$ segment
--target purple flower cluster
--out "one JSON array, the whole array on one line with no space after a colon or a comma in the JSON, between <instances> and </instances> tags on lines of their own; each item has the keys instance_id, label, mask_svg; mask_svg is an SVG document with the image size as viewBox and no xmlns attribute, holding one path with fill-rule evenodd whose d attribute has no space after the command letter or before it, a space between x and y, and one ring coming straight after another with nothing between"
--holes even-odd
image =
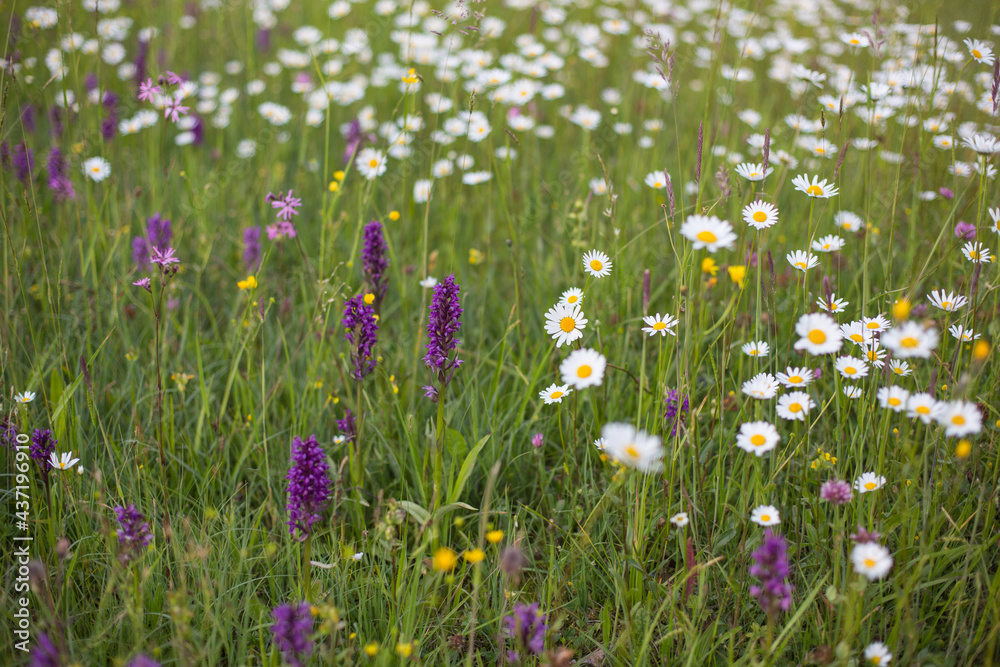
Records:
<instances>
[{"instance_id":1,"label":"purple flower cluster","mask_svg":"<svg viewBox=\"0 0 1000 667\"><path fill-rule=\"evenodd\" d=\"M427 332L428 337L427 352L424 358L425 365L430 368L441 384L448 384L453 373L463 362L455 356L452 360L449 355L460 342L455 336L462 326L460 318L463 312L460 302L460 286L455 283L454 275L450 275L434 287Z\"/></svg>"},{"instance_id":2,"label":"purple flower cluster","mask_svg":"<svg viewBox=\"0 0 1000 667\"><path fill-rule=\"evenodd\" d=\"M120 548L119 559L124 565L140 556L145 548L149 545L153 537L150 526L141 512L137 510L135 506L131 504L127 506L118 506L114 508L120 528L117 532Z\"/></svg>"},{"instance_id":3,"label":"purple flower cluster","mask_svg":"<svg viewBox=\"0 0 1000 667\"><path fill-rule=\"evenodd\" d=\"M373 142L375 138L372 134L363 132L359 121L356 119L340 127L345 143L345 150L343 158L345 164L349 163L357 151L367 142Z\"/></svg>"},{"instance_id":4,"label":"purple flower cluster","mask_svg":"<svg viewBox=\"0 0 1000 667\"><path fill-rule=\"evenodd\" d=\"M23 142L15 146L11 159L17 178L23 183L27 183L28 179L32 177L35 163L34 158L34 152Z\"/></svg>"},{"instance_id":5,"label":"purple flower cluster","mask_svg":"<svg viewBox=\"0 0 1000 667\"><path fill-rule=\"evenodd\" d=\"M863 527L859 527L856 533L850 534L850 539L857 544L870 543L879 543L881 535L876 531L869 531Z\"/></svg>"},{"instance_id":6,"label":"purple flower cluster","mask_svg":"<svg viewBox=\"0 0 1000 667\"><path fill-rule=\"evenodd\" d=\"M126 667L161 667L160 663L147 656L144 654L139 654L128 663Z\"/></svg>"},{"instance_id":7,"label":"purple flower cluster","mask_svg":"<svg viewBox=\"0 0 1000 667\"><path fill-rule=\"evenodd\" d=\"M47 479L49 468L51 467L49 461L50 456L55 450L55 446L58 442L49 429L35 429L31 437L29 448L29 457L37 463L42 473L43 479Z\"/></svg>"},{"instance_id":8,"label":"purple flower cluster","mask_svg":"<svg viewBox=\"0 0 1000 667\"><path fill-rule=\"evenodd\" d=\"M292 220L293 216L298 215L298 209L302 203L301 198L294 197L291 189L286 193L279 192L278 195L269 192L265 199L273 208L278 210L276 224L267 226L268 239L273 240L285 237L290 238L296 237L297 233Z\"/></svg>"},{"instance_id":9,"label":"purple flower cluster","mask_svg":"<svg viewBox=\"0 0 1000 667\"><path fill-rule=\"evenodd\" d=\"M57 201L63 201L71 199L75 199L76 195L74 186L68 175L69 171L67 162L62 153L58 147L53 147L49 153L47 161L47 170L49 175L48 186L53 193Z\"/></svg>"},{"instance_id":10,"label":"purple flower cluster","mask_svg":"<svg viewBox=\"0 0 1000 667\"><path fill-rule=\"evenodd\" d=\"M853 491L850 483L842 480L832 479L823 483L820 489L820 497L824 500L836 506L844 505L851 501L853 497Z\"/></svg>"},{"instance_id":11,"label":"purple flower cluster","mask_svg":"<svg viewBox=\"0 0 1000 667\"><path fill-rule=\"evenodd\" d=\"M286 662L294 667L301 667L303 658L311 654L313 646L310 636L313 632L313 620L308 602L280 605L272 610L272 616L275 621L271 629L274 643L282 652Z\"/></svg>"},{"instance_id":12,"label":"purple flower cluster","mask_svg":"<svg viewBox=\"0 0 1000 667\"><path fill-rule=\"evenodd\" d=\"M29 657L29 665L32 667L59 667L64 664L60 651L57 648L46 633L42 632L37 635L36 640Z\"/></svg>"},{"instance_id":13,"label":"purple flower cluster","mask_svg":"<svg viewBox=\"0 0 1000 667\"><path fill-rule=\"evenodd\" d=\"M331 487L325 453L318 443L315 435L311 435L305 442L298 435L293 440L291 457L292 465L286 477L289 482L287 506L289 517L288 524L290 533L294 536L298 530L297 540L304 541L309 534L312 526L319 519L329 500Z\"/></svg>"},{"instance_id":14,"label":"purple flower cluster","mask_svg":"<svg viewBox=\"0 0 1000 667\"><path fill-rule=\"evenodd\" d=\"M132 243L133 257L137 270L141 271L147 269L153 261L151 256L154 251L164 252L169 249L172 239L172 224L170 220L162 217L157 212L146 221L146 235L134 237Z\"/></svg>"},{"instance_id":15,"label":"purple flower cluster","mask_svg":"<svg viewBox=\"0 0 1000 667\"><path fill-rule=\"evenodd\" d=\"M678 394L675 390L668 390L665 402L664 418L666 425L671 427L671 437L676 436L681 420L681 415L689 411L689 400L686 394L681 403Z\"/></svg>"},{"instance_id":16,"label":"purple flower cluster","mask_svg":"<svg viewBox=\"0 0 1000 667\"><path fill-rule=\"evenodd\" d=\"M960 239L969 240L975 239L976 235L976 226L965 221L960 221L955 225L954 232L955 236Z\"/></svg>"},{"instance_id":17,"label":"purple flower cluster","mask_svg":"<svg viewBox=\"0 0 1000 667\"><path fill-rule=\"evenodd\" d=\"M344 418L336 420L338 429L345 438L345 442L351 443L356 438L356 424L354 414L350 409L346 409Z\"/></svg>"},{"instance_id":18,"label":"purple flower cluster","mask_svg":"<svg viewBox=\"0 0 1000 667\"><path fill-rule=\"evenodd\" d=\"M769 617L776 615L780 611L786 611L790 608L792 600L791 596L792 588L786 581L791 572L787 556L787 545L783 537L774 533L769 529L765 531L763 543L752 555L754 562L750 569L750 574L759 580L760 585L752 585L749 592L757 598Z\"/></svg>"},{"instance_id":19,"label":"purple flower cluster","mask_svg":"<svg viewBox=\"0 0 1000 667\"><path fill-rule=\"evenodd\" d=\"M518 650L534 655L540 655L544 649L545 635L548 627L546 623L546 616L540 613L538 602L527 605L518 602L511 613L504 619L507 635L513 639L516 649L508 651L507 658L509 662L517 662L520 657Z\"/></svg>"},{"instance_id":20,"label":"purple flower cluster","mask_svg":"<svg viewBox=\"0 0 1000 667\"><path fill-rule=\"evenodd\" d=\"M365 279L369 289L375 295L375 309L378 310L380 306L388 287L388 276L386 272L389 265L387 247L384 237L383 227L380 221L374 219L365 226L362 256Z\"/></svg>"},{"instance_id":21,"label":"purple flower cluster","mask_svg":"<svg viewBox=\"0 0 1000 667\"><path fill-rule=\"evenodd\" d=\"M247 271L253 273L259 268L262 254L260 241L261 231L260 226L252 226L244 229L243 234L243 260Z\"/></svg>"},{"instance_id":22,"label":"purple flower cluster","mask_svg":"<svg viewBox=\"0 0 1000 667\"><path fill-rule=\"evenodd\" d=\"M351 353L353 368L350 375L360 382L376 367L377 363L373 350L377 340L378 327L373 306L365 304L363 295L357 295L345 302L342 324L347 342L353 347Z\"/></svg>"},{"instance_id":23,"label":"purple flower cluster","mask_svg":"<svg viewBox=\"0 0 1000 667\"><path fill-rule=\"evenodd\" d=\"M15 421L6 416L0 417L0 446L5 447L12 448L16 447L17 443L18 428Z\"/></svg>"}]
</instances>

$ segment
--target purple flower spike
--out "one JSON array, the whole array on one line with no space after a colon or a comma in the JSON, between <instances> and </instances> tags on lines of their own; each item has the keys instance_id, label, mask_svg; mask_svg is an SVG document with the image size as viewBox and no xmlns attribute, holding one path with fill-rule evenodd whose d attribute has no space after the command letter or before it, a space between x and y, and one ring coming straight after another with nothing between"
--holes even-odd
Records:
<instances>
[{"instance_id":1,"label":"purple flower spike","mask_svg":"<svg viewBox=\"0 0 1000 667\"><path fill-rule=\"evenodd\" d=\"M260 226L255 226L244 229L243 238L244 249L243 258L246 270L251 273L255 272L259 268L262 254L260 241L261 231Z\"/></svg>"},{"instance_id":2,"label":"purple flower spike","mask_svg":"<svg viewBox=\"0 0 1000 667\"><path fill-rule=\"evenodd\" d=\"M540 614L538 602L528 605L517 603L511 613L504 620L506 627L507 635L513 639L516 649L508 651L507 660L514 663L520 659L519 651L523 651L527 654L536 655L541 655L544 650L545 635L548 628L545 615Z\"/></svg>"},{"instance_id":3,"label":"purple flower spike","mask_svg":"<svg viewBox=\"0 0 1000 667\"><path fill-rule=\"evenodd\" d=\"M345 438L345 442L352 442L356 436L356 425L353 412L349 409L346 409L344 418L337 420L338 429Z\"/></svg>"},{"instance_id":4,"label":"purple flower spike","mask_svg":"<svg viewBox=\"0 0 1000 667\"><path fill-rule=\"evenodd\" d=\"M126 507L120 506L114 508L120 528L117 533L120 547L119 560L125 565L139 556L152 540L153 536L150 530L150 525L133 504Z\"/></svg>"},{"instance_id":5,"label":"purple flower spike","mask_svg":"<svg viewBox=\"0 0 1000 667\"><path fill-rule=\"evenodd\" d=\"M462 323L460 317L464 311L460 305L460 286L455 283L454 275L451 275L435 286L427 329L428 341L426 346L427 352L424 358L425 365L430 368L440 383L446 385L450 380L453 373L463 362L457 358L457 353L452 359L448 355L456 348L460 341L454 335L461 329Z\"/></svg>"},{"instance_id":6,"label":"purple flower spike","mask_svg":"<svg viewBox=\"0 0 1000 667\"><path fill-rule=\"evenodd\" d=\"M293 440L291 457L292 465L286 477L289 483L287 506L290 518L287 522L290 532L294 536L298 530L297 540L303 541L309 536L313 524L321 518L321 514L328 504L331 487L325 453L318 443L315 435L311 435L305 442L297 436Z\"/></svg>"},{"instance_id":7,"label":"purple flower spike","mask_svg":"<svg viewBox=\"0 0 1000 667\"><path fill-rule=\"evenodd\" d=\"M277 607L271 612L275 622L271 628L274 643L282 652L286 662L294 667L302 667L303 659L311 654L313 646L310 636L313 632L313 620L308 603L304 602L296 604L284 604Z\"/></svg>"},{"instance_id":8,"label":"purple flower spike","mask_svg":"<svg viewBox=\"0 0 1000 667\"><path fill-rule=\"evenodd\" d=\"M373 307L365 303L363 295L357 295L345 302L342 324L347 342L351 344L352 348L351 356L353 367L351 374L356 380L360 381L376 368L377 362L373 350L377 340L378 327Z\"/></svg>"},{"instance_id":9,"label":"purple flower spike","mask_svg":"<svg viewBox=\"0 0 1000 667\"><path fill-rule=\"evenodd\" d=\"M364 230L364 242L362 254L365 278L369 289L375 296L376 309L377 311L388 288L388 276L386 272L389 265L388 253L382 224L376 219L367 224Z\"/></svg>"},{"instance_id":10,"label":"purple flower spike","mask_svg":"<svg viewBox=\"0 0 1000 667\"><path fill-rule=\"evenodd\" d=\"M754 562L750 569L750 574L759 580L760 585L751 585L750 591L758 600L768 615L772 617L783 611L790 609L792 601L792 587L786 581L791 572L787 557L787 545L783 537L774 533L769 529L765 531L763 543L752 555Z\"/></svg>"}]
</instances>

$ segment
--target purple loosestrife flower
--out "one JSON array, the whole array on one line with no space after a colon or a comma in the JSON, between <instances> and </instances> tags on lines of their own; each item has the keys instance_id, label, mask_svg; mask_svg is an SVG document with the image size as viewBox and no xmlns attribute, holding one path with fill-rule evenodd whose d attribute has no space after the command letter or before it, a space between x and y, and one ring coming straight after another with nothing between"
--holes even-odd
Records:
<instances>
[{"instance_id":1,"label":"purple loosestrife flower","mask_svg":"<svg viewBox=\"0 0 1000 667\"><path fill-rule=\"evenodd\" d=\"M273 609L272 616L275 621L271 629L274 643L282 652L286 662L294 667L301 667L303 658L311 654L313 646L310 636L313 632L313 620L308 603L304 602L296 604L283 604Z\"/></svg>"},{"instance_id":2,"label":"purple loosestrife flower","mask_svg":"<svg viewBox=\"0 0 1000 667\"><path fill-rule=\"evenodd\" d=\"M460 302L460 286L455 283L454 275L450 275L434 287L427 332L428 337L427 352L424 358L425 365L430 368L442 385L446 385L451 379L453 373L463 362L457 358L457 353L452 360L448 356L460 342L455 336L462 326L460 318L463 312Z\"/></svg>"},{"instance_id":3,"label":"purple loosestrife flower","mask_svg":"<svg viewBox=\"0 0 1000 667\"><path fill-rule=\"evenodd\" d=\"M153 81L147 77L147 68L149 52L149 42L140 38L137 43L134 63L134 81L139 87L140 93L138 97L140 101L144 100L142 93L142 87L143 83L153 86ZM149 89L147 91L148 98L144 101L152 101Z\"/></svg>"},{"instance_id":4,"label":"purple loosestrife flower","mask_svg":"<svg viewBox=\"0 0 1000 667\"><path fill-rule=\"evenodd\" d=\"M260 226L252 226L244 229L243 236L243 259L245 266L247 272L253 273L259 269L262 254L260 241L261 231Z\"/></svg>"},{"instance_id":5,"label":"purple loosestrife flower","mask_svg":"<svg viewBox=\"0 0 1000 667\"><path fill-rule=\"evenodd\" d=\"M364 273L368 287L375 297L375 308L377 312L388 288L388 276L386 272L389 266L387 247L381 222L376 219L367 224L364 230L364 240L362 253Z\"/></svg>"},{"instance_id":6,"label":"purple loosestrife flower","mask_svg":"<svg viewBox=\"0 0 1000 667\"><path fill-rule=\"evenodd\" d=\"M293 537L298 530L297 540L304 541L308 536L313 524L321 518L321 514L329 501L331 485L325 453L317 441L315 435L311 435L305 442L298 435L293 440L291 457L292 465L285 479L289 481L287 507L290 519L286 522Z\"/></svg>"},{"instance_id":7,"label":"purple loosestrife flower","mask_svg":"<svg viewBox=\"0 0 1000 667\"><path fill-rule=\"evenodd\" d=\"M342 324L345 331L345 337L352 347L351 355L353 367L351 374L356 380L361 381L376 367L377 363L373 350L377 340L378 327L373 306L365 304L363 295L358 294L345 302Z\"/></svg>"},{"instance_id":8,"label":"purple loosestrife flower","mask_svg":"<svg viewBox=\"0 0 1000 667\"><path fill-rule=\"evenodd\" d=\"M120 528L117 532L120 547L118 558L122 564L126 564L141 556L143 551L150 543L153 537L150 526L141 512L137 510L135 506L131 504L127 506L118 506L114 508Z\"/></svg>"},{"instance_id":9,"label":"purple loosestrife flower","mask_svg":"<svg viewBox=\"0 0 1000 667\"><path fill-rule=\"evenodd\" d=\"M548 627L546 623L546 615L540 614L538 602L527 605L518 602L511 613L504 620L506 627L507 635L513 639L516 649L508 652L507 659L511 662L515 662L520 659L519 650L532 655L541 655L544 649L545 635Z\"/></svg>"},{"instance_id":10,"label":"purple loosestrife flower","mask_svg":"<svg viewBox=\"0 0 1000 667\"><path fill-rule=\"evenodd\" d=\"M820 489L820 497L824 500L836 506L844 505L851 501L853 497L853 491L850 483L842 480L833 479L824 482Z\"/></svg>"},{"instance_id":11,"label":"purple loosestrife flower","mask_svg":"<svg viewBox=\"0 0 1000 667\"><path fill-rule=\"evenodd\" d=\"M47 161L47 168L49 176L48 187L53 193L57 201L64 201L68 199L75 199L76 195L74 187L68 176L68 165L63 155L58 147L53 147L49 153Z\"/></svg>"},{"instance_id":12,"label":"purple loosestrife flower","mask_svg":"<svg viewBox=\"0 0 1000 667\"><path fill-rule=\"evenodd\" d=\"M29 657L29 663L30 667L60 667L64 664L60 652L53 643L47 634L43 632L37 635L36 640Z\"/></svg>"},{"instance_id":13,"label":"purple loosestrife flower","mask_svg":"<svg viewBox=\"0 0 1000 667\"><path fill-rule=\"evenodd\" d=\"M759 580L760 585L751 585L750 591L758 600L770 618L777 615L779 611L786 611L790 608L792 600L791 596L792 588L786 581L791 572L787 557L787 545L783 537L774 533L769 529L765 531L763 543L752 555L754 562L750 569L750 574Z\"/></svg>"},{"instance_id":14,"label":"purple loosestrife flower","mask_svg":"<svg viewBox=\"0 0 1000 667\"><path fill-rule=\"evenodd\" d=\"M356 425L354 415L350 409L346 409L344 418L336 420L338 429L345 439L345 442L350 443L356 438Z\"/></svg>"}]
</instances>

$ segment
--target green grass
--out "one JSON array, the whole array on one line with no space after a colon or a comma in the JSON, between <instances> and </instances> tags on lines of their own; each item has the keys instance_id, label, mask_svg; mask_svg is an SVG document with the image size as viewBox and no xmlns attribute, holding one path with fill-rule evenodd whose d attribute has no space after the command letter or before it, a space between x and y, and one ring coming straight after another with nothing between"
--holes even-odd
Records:
<instances>
[{"instance_id":1,"label":"green grass","mask_svg":"<svg viewBox=\"0 0 1000 667\"><path fill-rule=\"evenodd\" d=\"M402 60L395 17L379 17L363 2L335 22L318 3L298 3L278 13L269 53L255 48L252 10L240 1L202 12L188 31L178 27L185 3L136 3L116 13L133 17L125 62L134 60L137 30L157 25L148 73L219 74L218 91L239 88L227 127L214 127L205 113L204 145L177 146L169 122L105 142L98 129L109 110L86 100L85 77L120 95L119 119L151 107L97 55L67 54L65 79L50 79L45 53L72 31L94 38L98 20L78 3L58 3L59 25L39 31L16 21L31 4L17 0L2 10L9 46L37 64L1 74L3 142L34 149L35 169L23 181L7 163L0 172L2 231L1 407L23 434L47 428L86 472L51 471L51 490L31 461L29 528L15 528L17 462L13 449L1 453L3 507L0 655L18 665L16 535L32 536L31 637L46 633L69 665L123 665L142 652L165 665L282 664L270 632L272 607L308 599L316 613L312 664L495 664L511 646L503 620L517 603L538 602L548 617L547 656L525 660L559 665L559 647L603 665L851 664L870 642L882 641L900 665L989 665L1000 659L998 278L995 261L976 275L952 229L961 219L980 226L976 240L1000 252L986 208L1000 205L996 179L949 174L951 161L978 159L957 139L960 123L999 124L973 103L991 85L992 69L969 60L961 37L988 39L998 13L991 2L914 5L904 22L938 26L964 56L952 64L934 56L933 34L923 34L917 58L945 107L931 108L930 93L899 89L908 100L890 120L870 127L853 110L824 113L821 135L841 150L833 159L808 158L784 118L794 112L818 120L823 84L796 96L768 74L783 58L829 74L840 63L863 85L894 56L907 64L894 3L880 5L887 41L876 58L870 49L824 55L843 30L871 29L871 12L837 4L847 18L742 3L751 36L773 35L780 14L794 36L814 40L802 54L786 54L787 36L761 61L750 58L734 34L710 22L733 13L713 4L663 23L694 32L695 44L674 39L673 98L636 83L631 72L650 68L631 5L573 6L561 40L545 42L543 17L491 3L471 7L507 21L501 38L463 36L462 47L511 53L516 35L531 33L566 63L543 79L566 86L562 100L535 99L525 111L554 130L553 139L505 129L508 108L437 77L434 66ZM903 296L920 305L933 288L958 291L973 302L955 313L926 310L942 337L931 359L909 359L914 375L896 380L873 367L857 400L845 398L832 356L812 357L793 350L795 322L825 295L824 278L849 304L837 323L884 314ZM290 90L296 72L261 73L303 24L343 41L349 28L366 29L373 58L343 57L343 71L327 78L320 55L303 68L315 84L372 75L385 52L423 78L419 94L402 94L397 72L347 107L332 105L319 127L307 126L305 97ZM384 222L390 260L388 295L381 307L376 370L358 386L340 323L344 300L364 290L360 230L372 218ZM610 365L602 383L549 406L538 399L569 352L544 335L545 311L571 286L586 289L583 347L599 349ZM441 418L421 387L435 382L423 361L430 294L418 281L455 274L462 293L461 367L445 390ZM292 439L316 434L327 455L335 495L305 548L287 531L286 482ZM390 158L386 174L370 182L344 163L340 128L368 104L381 124L415 112L425 119L406 160ZM761 503L779 507L792 566L793 606L770 619L751 593L750 557L764 536L749 514ZM878 407L877 389L891 384L978 403L984 422L965 457L942 429ZM781 420L772 401L752 401L740 389L756 372L781 372L790 364L823 370L808 390L818 405L804 422ZM268 241L254 289L243 291L242 229L275 222L266 194L291 189L303 199L295 240ZM626 422L664 438L664 472L646 475L606 460L593 443L608 422ZM135 268L131 243L155 212L172 220L180 271L166 285ZM852 570L849 535L861 527L877 530L895 562L887 578L869 583ZM603 22L602 7L622 11L632 30L601 42L609 67L588 65L567 25ZM470 187L456 174L436 180L430 204L414 203L413 188L448 151L471 155L493 180ZM739 238L733 249L708 255L678 233L683 220L699 212L729 220ZM763 233L761 260L737 286L726 269L745 265L755 239L740 212L757 194L779 206L779 225ZM114 506L134 504L152 524L153 543L128 566L120 563ZM484 141L439 146L430 138L446 119L471 106L487 115L493 130ZM869 470L886 477L886 486L837 508L819 499L819 486L834 477L851 481ZM746 139L770 127L774 174L756 185L737 177L727 157L761 160ZM741 422L773 422L782 437L777 449L758 459L734 446ZM784 255L836 232L848 245L805 273L792 270ZM55 145L68 157L76 200L58 202L47 186L46 155ZM349 446L334 439L345 408L364 415L358 447L361 485L351 483ZM836 182L839 196L814 200L795 190L790 180L803 172ZM47 114L61 90L74 90L80 107L55 138ZM641 316L660 312L678 317L677 337L647 338ZM609 278L587 279L580 257L596 247L615 263ZM586 133L560 111L583 103L602 112L600 128ZM668 388L690 399L676 436L664 418ZM985 358L946 332L956 322L983 335ZM667 169L677 203L642 184L647 172ZM274 128L256 110L266 100L288 106L292 120ZM98 184L82 177L84 159L106 157L112 175ZM840 209L856 212L867 224L858 234L837 230L832 218ZM524 553L524 571L512 578L500 566L506 547ZM453 572L436 572L433 555L444 546L461 555ZM436 115L424 101L427 92L454 100L453 112ZM769 342L770 356L755 360L739 351L751 339ZM605 175L617 198L590 195L588 182ZM689 193L696 171L699 123L704 127L702 179ZM845 143L860 137L878 142L873 150L851 149L837 168ZM924 130L924 119L954 113L946 132ZM721 66L749 68L754 81L728 81ZM268 83L265 93L249 98L242 87L257 76ZM254 157L236 157L238 141L256 140ZM754 130L736 116L747 108L763 117ZM153 297L131 284L145 274L153 279ZM942 132L955 138L953 151L933 148ZM34 402L16 407L14 393L37 391ZM919 195L942 187L954 194L925 202ZM28 103L36 107L36 130L19 112ZM486 555L477 566L460 558L477 547ZM709 255L721 267L714 278L700 269ZM778 162L778 149L797 157L797 169ZM683 530L668 522L680 510L691 517ZM960 80L971 95L939 93ZM328 188L340 168L348 172L337 193ZM973 23L967 36L954 31L955 18ZM614 105L600 99L610 86L622 94ZM518 151L511 161L495 157L501 146ZM618 121L632 123L632 135L612 131ZM231 59L244 64L239 74L223 73Z\"/></svg>"}]
</instances>

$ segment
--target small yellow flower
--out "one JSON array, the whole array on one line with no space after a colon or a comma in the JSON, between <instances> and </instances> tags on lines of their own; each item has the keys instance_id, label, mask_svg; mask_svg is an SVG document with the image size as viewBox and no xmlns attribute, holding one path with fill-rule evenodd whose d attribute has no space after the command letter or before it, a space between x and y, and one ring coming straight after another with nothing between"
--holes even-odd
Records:
<instances>
[{"instance_id":1,"label":"small yellow flower","mask_svg":"<svg viewBox=\"0 0 1000 667\"><path fill-rule=\"evenodd\" d=\"M257 281L253 275L250 275L244 280L238 282L237 285L240 290L255 289L258 285Z\"/></svg>"},{"instance_id":2,"label":"small yellow flower","mask_svg":"<svg viewBox=\"0 0 1000 667\"><path fill-rule=\"evenodd\" d=\"M904 320L909 317L911 309L911 303L907 298L903 297L894 302L893 309L893 314L896 319L900 320Z\"/></svg>"},{"instance_id":3,"label":"small yellow flower","mask_svg":"<svg viewBox=\"0 0 1000 667\"><path fill-rule=\"evenodd\" d=\"M972 445L970 441L965 439L963 439L958 442L955 451L956 458L963 459L967 458L970 454L972 449Z\"/></svg>"},{"instance_id":4,"label":"small yellow flower","mask_svg":"<svg viewBox=\"0 0 1000 667\"><path fill-rule=\"evenodd\" d=\"M329 192L334 193L338 192L340 188L340 184L336 181L331 181L328 186Z\"/></svg>"},{"instance_id":5,"label":"small yellow flower","mask_svg":"<svg viewBox=\"0 0 1000 667\"><path fill-rule=\"evenodd\" d=\"M701 272L707 274L714 276L717 274L719 267L711 257L706 257L702 260L701 267Z\"/></svg>"},{"instance_id":6,"label":"small yellow flower","mask_svg":"<svg viewBox=\"0 0 1000 667\"><path fill-rule=\"evenodd\" d=\"M990 344L983 340L978 340L975 345L973 351L973 355L975 359L981 361L987 358L990 352Z\"/></svg>"},{"instance_id":7,"label":"small yellow flower","mask_svg":"<svg viewBox=\"0 0 1000 667\"><path fill-rule=\"evenodd\" d=\"M336 181L338 181L342 182L345 178L345 172L341 170L338 170L334 172L333 177Z\"/></svg>"},{"instance_id":8,"label":"small yellow flower","mask_svg":"<svg viewBox=\"0 0 1000 667\"><path fill-rule=\"evenodd\" d=\"M375 657L379 651L379 647L377 643L372 642L365 645L363 650L367 656L371 657Z\"/></svg>"},{"instance_id":9,"label":"small yellow flower","mask_svg":"<svg viewBox=\"0 0 1000 667\"><path fill-rule=\"evenodd\" d=\"M412 643L408 642L404 642L396 644L396 651L398 655L404 658L407 658L411 656L413 651L413 647Z\"/></svg>"},{"instance_id":10,"label":"small yellow flower","mask_svg":"<svg viewBox=\"0 0 1000 667\"><path fill-rule=\"evenodd\" d=\"M485 556L484 551L478 548L473 549L465 551L463 555L464 559L469 563L476 564L484 560Z\"/></svg>"},{"instance_id":11,"label":"small yellow flower","mask_svg":"<svg viewBox=\"0 0 1000 667\"><path fill-rule=\"evenodd\" d=\"M409 84L416 84L420 77L417 76L414 68L410 68L407 74L401 78L402 82Z\"/></svg>"},{"instance_id":12,"label":"small yellow flower","mask_svg":"<svg viewBox=\"0 0 1000 667\"><path fill-rule=\"evenodd\" d=\"M728 271L730 278L734 283L738 284L741 289L744 287L746 275L746 267L741 265L737 266L732 266L728 267Z\"/></svg>"},{"instance_id":13,"label":"small yellow flower","mask_svg":"<svg viewBox=\"0 0 1000 667\"><path fill-rule=\"evenodd\" d=\"M368 293L364 295L364 300L365 304L369 305L373 304L375 299L375 295L371 293Z\"/></svg>"},{"instance_id":14,"label":"small yellow flower","mask_svg":"<svg viewBox=\"0 0 1000 667\"><path fill-rule=\"evenodd\" d=\"M463 517L456 517L453 521L453 525L456 527L460 527L464 526L465 521Z\"/></svg>"},{"instance_id":15,"label":"small yellow flower","mask_svg":"<svg viewBox=\"0 0 1000 667\"><path fill-rule=\"evenodd\" d=\"M486 538L489 543L495 544L501 541L503 537L503 530L493 530L486 533Z\"/></svg>"},{"instance_id":16,"label":"small yellow flower","mask_svg":"<svg viewBox=\"0 0 1000 667\"><path fill-rule=\"evenodd\" d=\"M433 559L433 568L437 571L451 571L456 567L458 559L456 553L447 547L440 547L435 553Z\"/></svg>"},{"instance_id":17,"label":"small yellow flower","mask_svg":"<svg viewBox=\"0 0 1000 667\"><path fill-rule=\"evenodd\" d=\"M396 221L400 219L400 214L398 211L394 210L389 213L389 219L392 221Z\"/></svg>"},{"instance_id":18,"label":"small yellow flower","mask_svg":"<svg viewBox=\"0 0 1000 667\"><path fill-rule=\"evenodd\" d=\"M472 265L477 265L483 262L484 258L484 254L477 249L470 249L469 254L469 263Z\"/></svg>"}]
</instances>

